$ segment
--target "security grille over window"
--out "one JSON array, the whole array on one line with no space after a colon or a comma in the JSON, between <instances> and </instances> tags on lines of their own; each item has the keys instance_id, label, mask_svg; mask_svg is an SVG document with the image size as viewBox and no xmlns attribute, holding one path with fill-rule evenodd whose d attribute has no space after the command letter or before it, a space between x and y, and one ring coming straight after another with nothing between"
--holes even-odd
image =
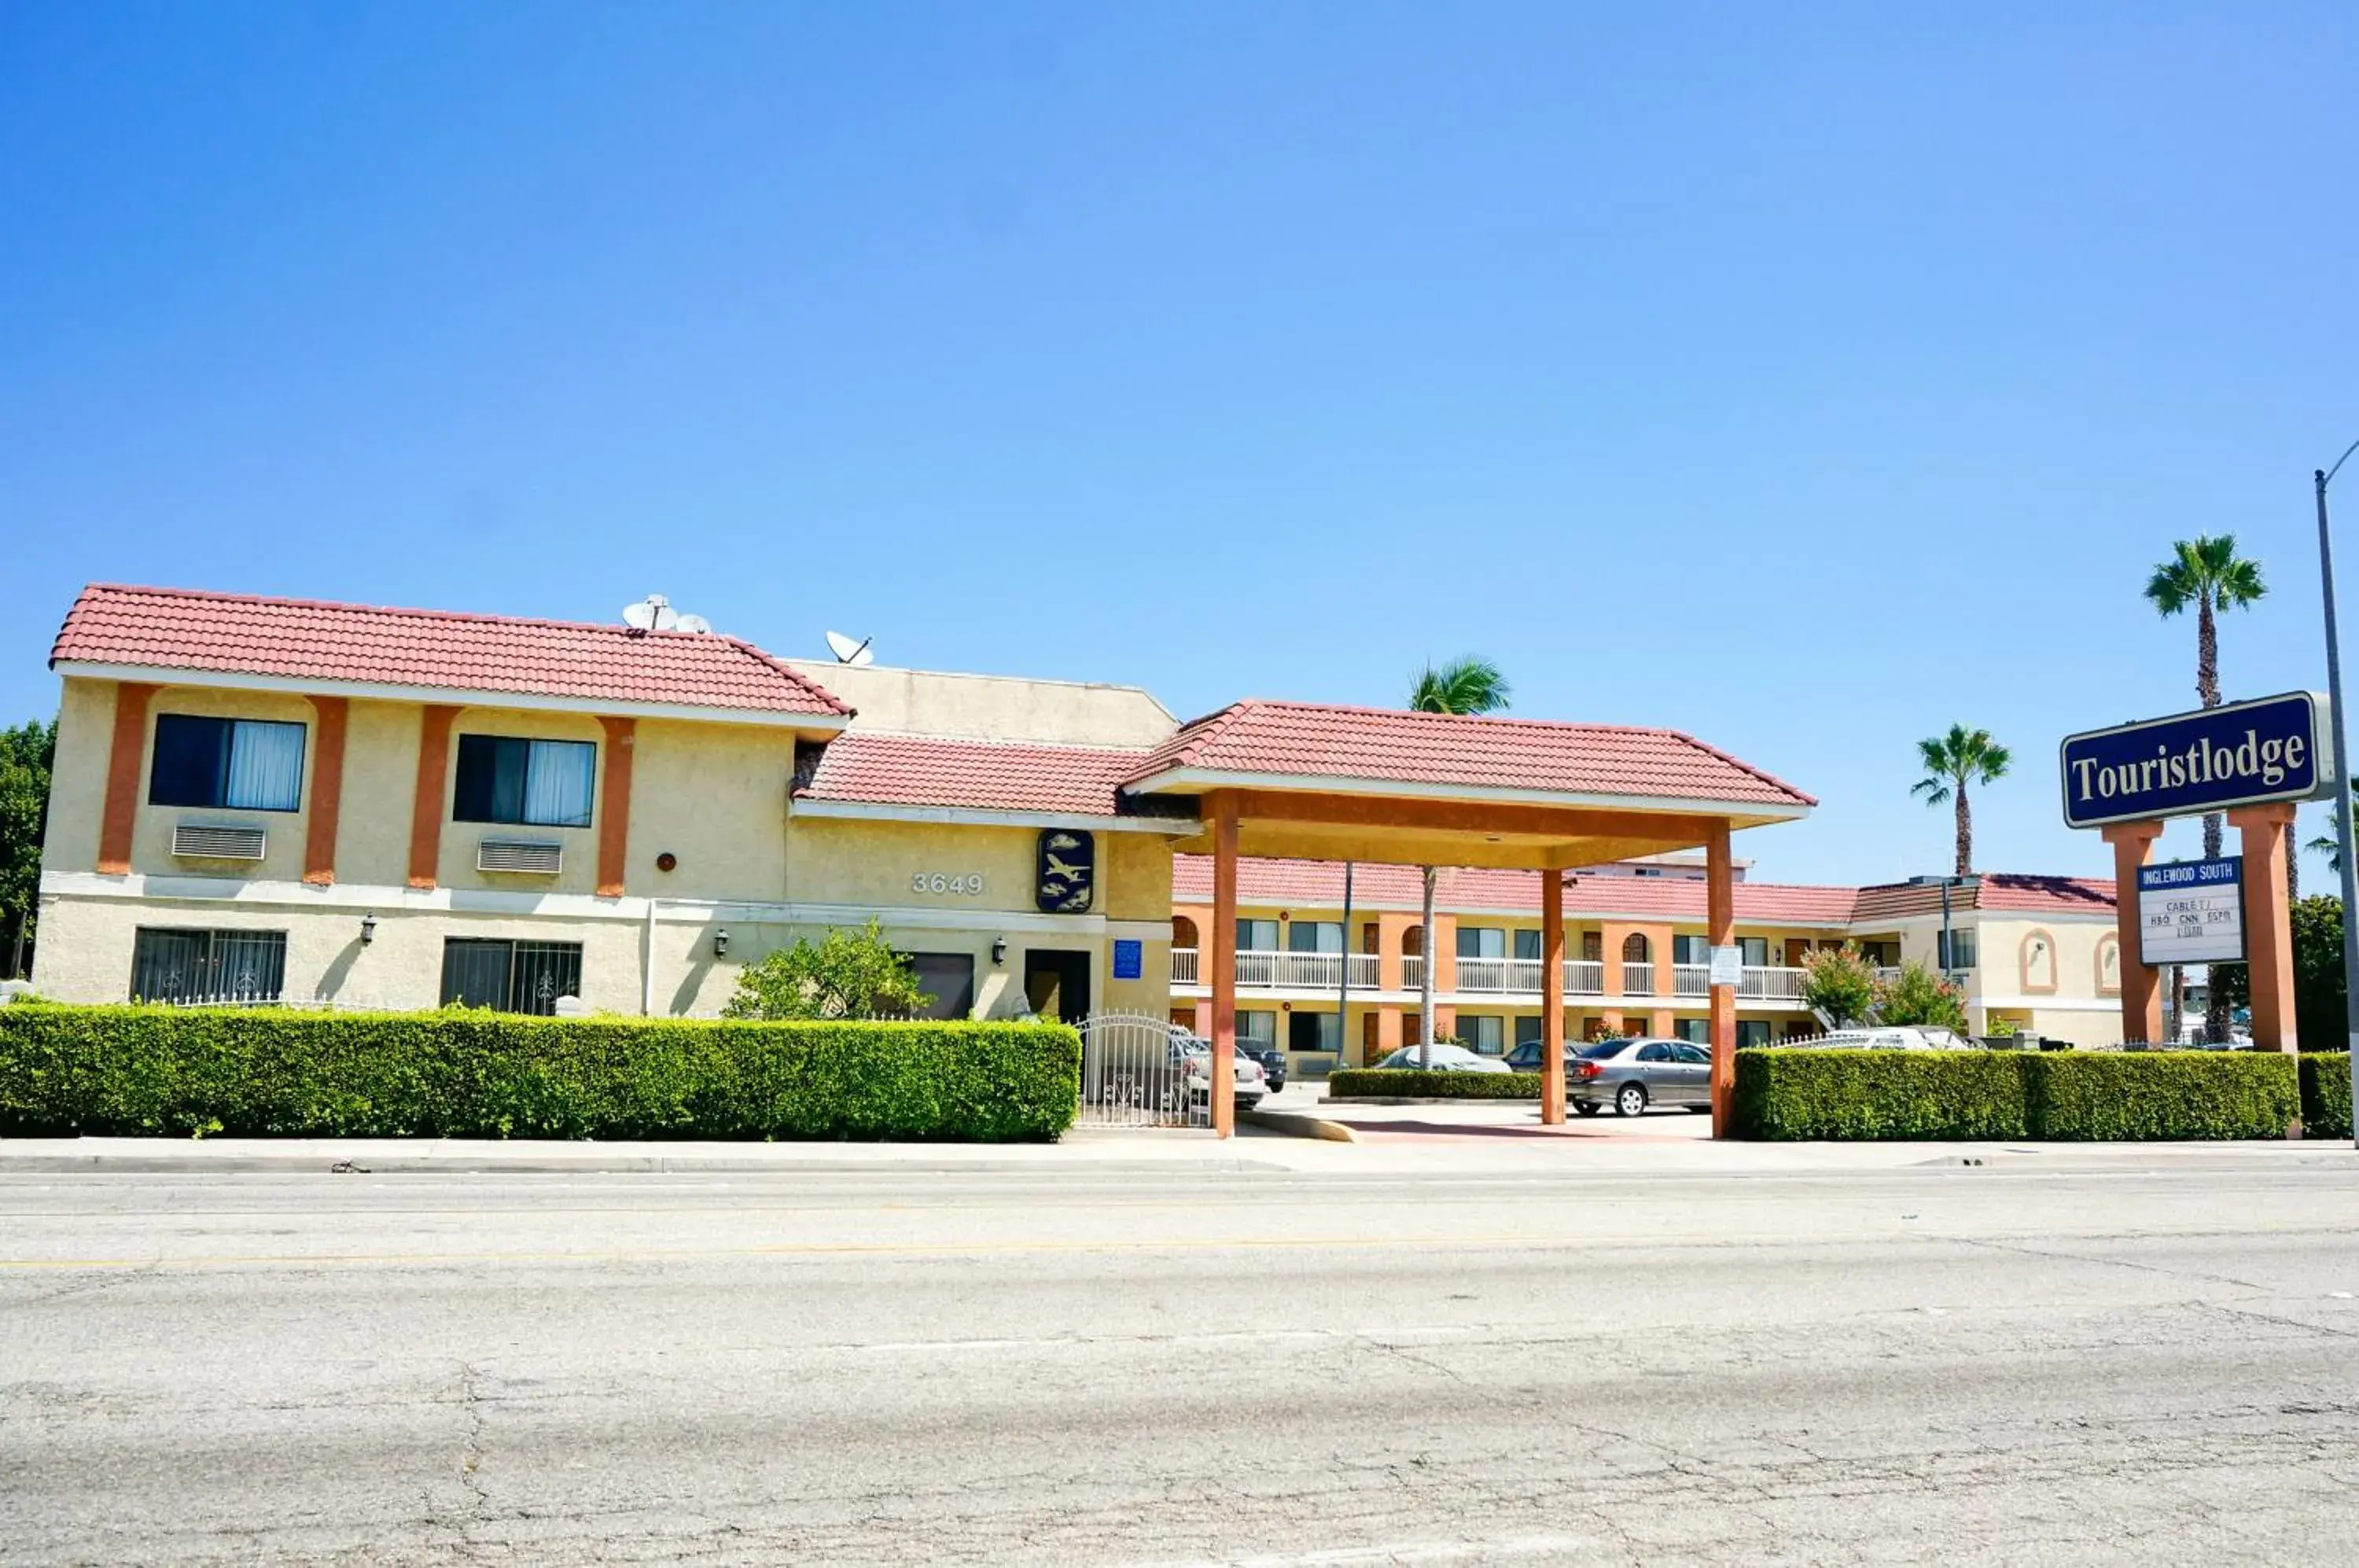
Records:
<instances>
[{"instance_id":1,"label":"security grille over window","mask_svg":"<svg viewBox=\"0 0 2359 1568\"><path fill-rule=\"evenodd\" d=\"M582 947L578 943L516 942L505 940L449 938L445 940L441 991L441 1004L487 1007L495 1010L548 1016L556 1013L558 998L581 995Z\"/></svg>"},{"instance_id":2,"label":"security grille over window","mask_svg":"<svg viewBox=\"0 0 2359 1568\"><path fill-rule=\"evenodd\" d=\"M562 848L560 844L549 842L506 840L487 838L479 843L478 871L554 876L561 870Z\"/></svg>"},{"instance_id":3,"label":"security grille over window","mask_svg":"<svg viewBox=\"0 0 2359 1568\"><path fill-rule=\"evenodd\" d=\"M157 928L140 928L136 934L131 994L134 1000L180 1005L259 1005L278 1002L284 985L286 933L282 931Z\"/></svg>"},{"instance_id":4,"label":"security grille over window","mask_svg":"<svg viewBox=\"0 0 2359 1568\"><path fill-rule=\"evenodd\" d=\"M1083 1054L1080 1122L1085 1126L1126 1127L1209 1127L1211 1105L1202 1091L1209 1086L1209 1049L1186 1031L1159 1018L1140 1014L1100 1013L1082 1023ZM1197 1072L1189 1073L1190 1055L1197 1057Z\"/></svg>"},{"instance_id":5,"label":"security grille over window","mask_svg":"<svg viewBox=\"0 0 2359 1568\"><path fill-rule=\"evenodd\" d=\"M264 858L266 841L266 829L255 826L203 824L181 822L173 827L172 852L175 856L258 861Z\"/></svg>"}]
</instances>

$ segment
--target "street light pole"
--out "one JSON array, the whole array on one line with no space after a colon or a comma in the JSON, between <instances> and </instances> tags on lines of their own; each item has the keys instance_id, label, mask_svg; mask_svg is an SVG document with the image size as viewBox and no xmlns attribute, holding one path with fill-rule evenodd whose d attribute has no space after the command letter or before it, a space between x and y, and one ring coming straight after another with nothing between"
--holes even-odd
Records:
<instances>
[{"instance_id":1,"label":"street light pole","mask_svg":"<svg viewBox=\"0 0 2359 1568\"><path fill-rule=\"evenodd\" d=\"M2355 1101L2359 1101L2359 856L2354 856L2352 782L2349 767L2339 652L2334 580L2327 501L2328 485L2345 461L2359 449L2359 441L2353 442L2332 468L2314 471L2316 511L2318 526L2336 799L2335 808L2343 909L2343 953L2346 996L2346 1039ZM2359 1127L2354 1127L2354 1147L2359 1147Z\"/></svg>"}]
</instances>

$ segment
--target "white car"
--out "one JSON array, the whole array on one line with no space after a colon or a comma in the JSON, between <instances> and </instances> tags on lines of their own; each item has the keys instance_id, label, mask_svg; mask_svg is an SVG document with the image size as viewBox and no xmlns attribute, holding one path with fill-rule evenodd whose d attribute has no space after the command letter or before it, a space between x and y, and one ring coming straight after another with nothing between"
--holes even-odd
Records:
<instances>
[{"instance_id":1,"label":"white car","mask_svg":"<svg viewBox=\"0 0 2359 1568\"><path fill-rule=\"evenodd\" d=\"M1211 1043L1175 1028L1169 1053L1179 1064L1186 1092L1191 1101L1210 1101L1212 1061ZM1233 1052L1234 1105L1240 1109L1254 1109L1267 1094L1266 1073L1260 1062L1239 1052Z\"/></svg>"},{"instance_id":2,"label":"white car","mask_svg":"<svg viewBox=\"0 0 2359 1568\"><path fill-rule=\"evenodd\" d=\"M1975 1049L1974 1043L1941 1027L1897 1026L1832 1031L1824 1036L1791 1042L1803 1049L1927 1050L1954 1050Z\"/></svg>"},{"instance_id":3,"label":"white car","mask_svg":"<svg viewBox=\"0 0 2359 1568\"><path fill-rule=\"evenodd\" d=\"M1384 1057L1375 1066L1385 1069L1417 1069L1424 1065L1436 1072L1486 1073L1507 1073L1513 1071L1503 1059L1479 1054L1462 1046L1437 1042L1430 1047L1430 1063L1420 1062L1420 1053L1430 1048L1419 1045L1404 1046Z\"/></svg>"}]
</instances>

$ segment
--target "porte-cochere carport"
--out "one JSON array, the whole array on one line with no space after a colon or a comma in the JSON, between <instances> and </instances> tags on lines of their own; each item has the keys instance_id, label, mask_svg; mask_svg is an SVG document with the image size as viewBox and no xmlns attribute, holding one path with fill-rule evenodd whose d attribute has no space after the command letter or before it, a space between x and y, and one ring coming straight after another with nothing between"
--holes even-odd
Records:
<instances>
[{"instance_id":1,"label":"porte-cochere carport","mask_svg":"<svg viewBox=\"0 0 2359 1568\"><path fill-rule=\"evenodd\" d=\"M1213 1128L1223 1138L1233 1133L1237 864L1240 855L1530 870L1541 876L1543 1124L1565 1120L1563 873L1636 855L1701 848L1707 856L1709 941L1717 948L1734 943L1732 832L1807 816L1814 799L1765 772L1677 731L1494 717L1470 717L1250 700L1183 725L1123 787L1129 809L1194 816L1200 831L1174 842L1173 850L1212 856L1213 919L1206 950L1211 967ZM1714 1136L1727 1136L1734 1076L1735 986L1712 985L1709 996Z\"/></svg>"}]
</instances>

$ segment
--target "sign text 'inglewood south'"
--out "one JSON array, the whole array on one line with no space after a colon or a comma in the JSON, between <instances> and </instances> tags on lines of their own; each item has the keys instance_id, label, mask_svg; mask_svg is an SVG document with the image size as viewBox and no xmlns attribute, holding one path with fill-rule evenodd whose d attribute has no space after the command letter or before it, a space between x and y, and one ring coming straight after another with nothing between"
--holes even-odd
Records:
<instances>
[{"instance_id":1,"label":"sign text 'inglewood south'","mask_svg":"<svg viewBox=\"0 0 2359 1568\"><path fill-rule=\"evenodd\" d=\"M2244 805L2309 799L2332 793L2332 760L2321 743L2327 735L2327 700L2318 693L2296 692L2069 736L2060 747L2065 822L2075 828L2220 811Z\"/></svg>"}]
</instances>

